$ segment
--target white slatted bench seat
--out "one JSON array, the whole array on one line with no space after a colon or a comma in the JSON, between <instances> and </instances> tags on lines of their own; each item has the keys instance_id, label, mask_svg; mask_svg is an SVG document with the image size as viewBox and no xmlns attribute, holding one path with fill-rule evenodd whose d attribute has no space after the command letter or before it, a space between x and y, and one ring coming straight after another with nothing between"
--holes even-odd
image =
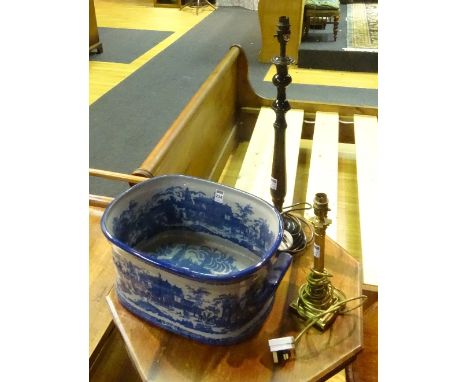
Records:
<instances>
[{"instance_id":1,"label":"white slatted bench seat","mask_svg":"<svg viewBox=\"0 0 468 382\"><path fill-rule=\"evenodd\" d=\"M338 231L348 229L348 221L338 219L338 191L340 145L339 140L339 114L335 112L316 112L313 137L310 143L310 158L306 184L296 184L296 178L299 162L304 114L303 110L293 109L286 113L287 127L286 131L287 189L284 206L288 206L296 202L305 201L312 203L316 192L323 192L327 194L331 211L329 215L333 223L327 228L327 235L340 244ZM377 118L372 116L354 115L354 122L356 170L357 174L360 227L351 227L360 231L364 289L377 292L378 281L376 272L378 257L378 251L375 232L376 228L375 188L377 144ZM270 182L273 153L275 112L270 108L264 106L260 111L234 186L238 188L256 195L271 203ZM296 187L307 187L305 200L293 200ZM310 219L313 215L313 210L307 210L303 216Z\"/></svg>"},{"instance_id":2,"label":"white slatted bench seat","mask_svg":"<svg viewBox=\"0 0 468 382\"><path fill-rule=\"evenodd\" d=\"M376 200L377 190L376 180L377 176L378 141L377 122L377 118L372 116L354 115L354 122L355 143L356 151L356 160L358 184L359 209L362 255L362 266L365 271L364 283L373 286L378 286L377 264L378 260L377 221L378 221Z\"/></svg>"},{"instance_id":3,"label":"white slatted bench seat","mask_svg":"<svg viewBox=\"0 0 468 382\"><path fill-rule=\"evenodd\" d=\"M338 192L338 159L339 119L337 113L316 112L314 133L312 143L312 151L310 163L306 200L312 203L316 193L322 192L327 194L330 210L328 216L335 224L331 224L327 229L327 235L335 241L337 241L337 224ZM313 217L313 210L306 210L305 217L309 219Z\"/></svg>"}]
</instances>

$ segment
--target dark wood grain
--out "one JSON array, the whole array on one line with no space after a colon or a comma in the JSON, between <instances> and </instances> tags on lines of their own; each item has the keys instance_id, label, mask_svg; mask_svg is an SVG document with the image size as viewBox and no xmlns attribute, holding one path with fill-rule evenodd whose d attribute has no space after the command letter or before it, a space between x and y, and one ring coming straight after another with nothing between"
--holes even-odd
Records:
<instances>
[{"instance_id":1,"label":"dark wood grain","mask_svg":"<svg viewBox=\"0 0 468 382\"><path fill-rule=\"evenodd\" d=\"M352 374L355 382L377 382L378 378L378 300L364 311L364 335L363 350L359 355L356 360L351 366Z\"/></svg>"},{"instance_id":2,"label":"dark wood grain","mask_svg":"<svg viewBox=\"0 0 468 382\"><path fill-rule=\"evenodd\" d=\"M201 344L153 326L131 314L120 304L113 289L107 298L116 325L119 329L126 344L130 355L142 379L146 381L250 381L254 382L267 381L317 381L343 368L362 349L362 308L357 309L345 315L338 317L332 327L323 333L312 329L301 340L296 348L297 358L281 366L274 365L268 346L268 339L298 334L302 326L288 308L289 303L296 297L298 287L303 283L312 263L310 254L305 254L296 258L277 291L273 309L259 333L249 340L235 346L212 346ZM347 254L345 250L327 238L327 251L326 268L334 274L333 284L344 291L348 297L361 295L361 271L359 263Z\"/></svg>"},{"instance_id":3,"label":"dark wood grain","mask_svg":"<svg viewBox=\"0 0 468 382\"><path fill-rule=\"evenodd\" d=\"M129 357L122 338L117 328L113 326L108 338L95 361L90 365L89 376L89 382L114 382L118 381L133 382L141 382L141 379L135 369Z\"/></svg>"}]
</instances>

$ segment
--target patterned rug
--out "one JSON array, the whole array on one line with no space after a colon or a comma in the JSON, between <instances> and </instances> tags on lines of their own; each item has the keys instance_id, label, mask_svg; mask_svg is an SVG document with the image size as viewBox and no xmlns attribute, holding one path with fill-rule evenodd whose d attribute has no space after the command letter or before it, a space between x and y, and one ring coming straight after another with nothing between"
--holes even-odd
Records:
<instances>
[{"instance_id":1,"label":"patterned rug","mask_svg":"<svg viewBox=\"0 0 468 382\"><path fill-rule=\"evenodd\" d=\"M368 3L364 4L347 4L347 23L348 27L347 34L348 38L346 50L367 50L376 51L378 48L378 4L372 3Z\"/></svg>"}]
</instances>

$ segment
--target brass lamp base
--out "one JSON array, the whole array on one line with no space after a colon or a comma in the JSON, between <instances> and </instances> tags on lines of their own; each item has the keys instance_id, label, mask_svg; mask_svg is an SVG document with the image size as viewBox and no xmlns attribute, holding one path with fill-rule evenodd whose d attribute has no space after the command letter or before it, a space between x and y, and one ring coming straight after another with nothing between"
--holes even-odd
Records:
<instances>
[{"instance_id":1,"label":"brass lamp base","mask_svg":"<svg viewBox=\"0 0 468 382\"><path fill-rule=\"evenodd\" d=\"M345 309L345 303L346 297L340 289L335 289L326 276L323 276L321 284L311 285L312 280L317 280L309 277L307 283L300 288L298 297L290 303L289 307L299 318L310 323L314 322L313 326L322 331L326 330L334 321L337 315ZM321 296L316 300L310 296Z\"/></svg>"},{"instance_id":2,"label":"brass lamp base","mask_svg":"<svg viewBox=\"0 0 468 382\"><path fill-rule=\"evenodd\" d=\"M338 314L339 313L335 311L329 313L324 316L319 318L315 324L313 326L320 330L320 331L324 331L333 323L336 318ZM304 321L304 317L301 316L298 312L298 306L299 298L296 298L289 306L292 311L300 318ZM314 316L312 314L311 316L307 321L311 320Z\"/></svg>"}]
</instances>

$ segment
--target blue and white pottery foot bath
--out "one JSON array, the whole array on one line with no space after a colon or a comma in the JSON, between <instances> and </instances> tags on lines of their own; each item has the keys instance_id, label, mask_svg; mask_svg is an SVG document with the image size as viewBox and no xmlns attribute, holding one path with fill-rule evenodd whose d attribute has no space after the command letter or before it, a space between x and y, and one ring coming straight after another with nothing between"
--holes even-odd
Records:
<instances>
[{"instance_id":1,"label":"blue and white pottery foot bath","mask_svg":"<svg viewBox=\"0 0 468 382\"><path fill-rule=\"evenodd\" d=\"M291 256L286 253L276 254L283 235L282 220L277 210L265 201L245 192L205 180L181 175L167 175L150 179L133 187L114 200L105 211L101 224L104 234L112 244L114 261L117 271L116 290L120 302L130 311L153 324L173 332L205 343L216 344L230 344L239 342L255 334L263 324L271 309L276 288L286 272L291 262Z\"/></svg>"}]
</instances>

